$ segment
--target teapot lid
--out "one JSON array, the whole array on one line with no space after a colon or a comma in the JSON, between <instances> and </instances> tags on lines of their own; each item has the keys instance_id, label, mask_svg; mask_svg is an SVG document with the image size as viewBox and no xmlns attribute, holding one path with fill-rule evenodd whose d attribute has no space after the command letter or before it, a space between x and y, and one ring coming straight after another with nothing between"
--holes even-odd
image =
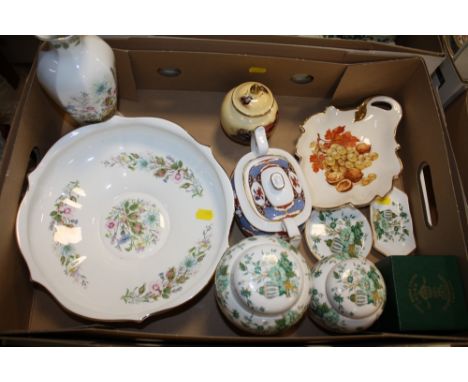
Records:
<instances>
[{"instance_id":1,"label":"teapot lid","mask_svg":"<svg viewBox=\"0 0 468 382\"><path fill-rule=\"evenodd\" d=\"M360 258L351 258L337 263L329 272L326 281L326 291L328 300L335 310L347 317L357 319L368 317L377 313L384 303L386 296L386 289L383 277L379 271L370 261Z\"/></svg>"},{"instance_id":2,"label":"teapot lid","mask_svg":"<svg viewBox=\"0 0 468 382\"><path fill-rule=\"evenodd\" d=\"M232 103L236 110L247 117L258 117L267 114L273 107L275 100L270 90L263 84L256 82L245 82L235 88L232 94Z\"/></svg>"},{"instance_id":3,"label":"teapot lid","mask_svg":"<svg viewBox=\"0 0 468 382\"><path fill-rule=\"evenodd\" d=\"M241 158L234 171L233 183L239 204L243 214L250 223L258 229L265 232L284 232L287 225L294 223L296 227L304 223L310 215L312 205L307 183L297 162L289 153L283 150L269 147L259 138L265 130L261 127L256 129L252 139L252 151Z\"/></svg>"}]
</instances>

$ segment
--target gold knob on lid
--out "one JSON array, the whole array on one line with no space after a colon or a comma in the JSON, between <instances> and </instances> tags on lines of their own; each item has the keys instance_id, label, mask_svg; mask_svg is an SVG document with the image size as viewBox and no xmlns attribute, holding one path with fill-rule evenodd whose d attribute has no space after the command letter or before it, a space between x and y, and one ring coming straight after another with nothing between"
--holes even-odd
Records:
<instances>
[{"instance_id":1,"label":"gold knob on lid","mask_svg":"<svg viewBox=\"0 0 468 382\"><path fill-rule=\"evenodd\" d=\"M232 95L232 102L236 110L243 115L250 117L258 117L267 114L272 108L274 104L274 99L269 89L263 84L255 82L248 82L240 85L235 89Z\"/></svg>"}]
</instances>

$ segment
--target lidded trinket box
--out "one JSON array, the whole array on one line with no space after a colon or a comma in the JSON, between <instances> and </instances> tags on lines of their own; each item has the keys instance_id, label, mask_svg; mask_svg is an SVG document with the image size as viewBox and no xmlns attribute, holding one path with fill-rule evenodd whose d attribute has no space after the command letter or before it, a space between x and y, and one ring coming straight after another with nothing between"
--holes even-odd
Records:
<instances>
[{"instance_id":1,"label":"lidded trinket box","mask_svg":"<svg viewBox=\"0 0 468 382\"><path fill-rule=\"evenodd\" d=\"M294 246L276 236L258 236L245 239L228 249L223 255L217 267L215 279L216 297L219 307L228 320L241 329L255 334L266 335L277 334L294 326L301 318L307 309L310 298L311 276L309 268L303 257L299 254Z\"/></svg>"},{"instance_id":2,"label":"lidded trinket box","mask_svg":"<svg viewBox=\"0 0 468 382\"><path fill-rule=\"evenodd\" d=\"M276 123L278 114L278 105L270 89L261 83L255 82L245 82L230 90L226 95L223 101L221 109L221 126L229 137L239 143L248 145L250 142L250 136L259 125L264 127L267 135L269 137Z\"/></svg>"},{"instance_id":3,"label":"lidded trinket box","mask_svg":"<svg viewBox=\"0 0 468 382\"><path fill-rule=\"evenodd\" d=\"M373 263L364 258L352 258L348 256L333 255L320 260L312 269L312 280L311 299L309 313L314 322L328 330L340 333L350 333L362 331L370 327L382 314L386 299L386 286L382 275Z\"/></svg>"}]
</instances>

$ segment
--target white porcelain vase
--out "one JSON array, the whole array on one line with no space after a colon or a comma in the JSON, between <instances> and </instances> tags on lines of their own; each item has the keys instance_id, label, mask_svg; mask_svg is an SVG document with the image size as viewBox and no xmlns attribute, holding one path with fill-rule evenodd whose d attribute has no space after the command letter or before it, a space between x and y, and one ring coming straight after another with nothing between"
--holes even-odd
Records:
<instances>
[{"instance_id":1,"label":"white porcelain vase","mask_svg":"<svg viewBox=\"0 0 468 382\"><path fill-rule=\"evenodd\" d=\"M117 84L115 66L115 59L112 49L100 38L96 36L37 36L42 40L48 42L40 52L38 59L37 76L40 83L47 93L77 122L81 125L102 121L112 116L116 110L117 102Z\"/></svg>"}]
</instances>

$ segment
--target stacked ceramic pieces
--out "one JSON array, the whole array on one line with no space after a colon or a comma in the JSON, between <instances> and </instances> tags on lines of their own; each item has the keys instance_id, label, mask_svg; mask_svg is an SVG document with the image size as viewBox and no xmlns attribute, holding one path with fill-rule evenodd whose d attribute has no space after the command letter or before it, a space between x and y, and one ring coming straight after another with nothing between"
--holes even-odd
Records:
<instances>
[{"instance_id":1,"label":"stacked ceramic pieces","mask_svg":"<svg viewBox=\"0 0 468 382\"><path fill-rule=\"evenodd\" d=\"M310 117L303 125L303 133L297 144L297 153L301 159L300 164L312 192L313 210L306 224L305 235L307 244L311 252L319 261L312 270L312 297L310 307L310 316L317 324L331 331L348 333L365 330L375 322L382 312L386 297L385 283L381 274L367 258L373 245L383 255L407 255L415 249L415 245L407 196L403 192L393 186L393 182L401 172L402 164L396 153L399 147L395 139L396 130L402 115L401 106L392 98L380 96L369 99L354 110L341 111L331 106L323 112ZM371 226L366 218L356 207L370 206Z\"/></svg>"},{"instance_id":2,"label":"stacked ceramic pieces","mask_svg":"<svg viewBox=\"0 0 468 382\"><path fill-rule=\"evenodd\" d=\"M238 142L245 143L250 142L251 152L243 156L237 164L231 178L235 199L235 218L241 230L248 238L230 248L224 255L217 269L216 276L217 300L222 312L238 328L257 334L274 334L287 330L298 322L306 311L310 299L311 277L308 265L297 249L301 239L301 231L310 214L312 206L309 189L299 165L293 156L284 150L269 147L267 138L275 123L278 110L277 104L270 91L264 84L249 82L232 89L226 96L221 109L221 124L227 135Z\"/></svg>"},{"instance_id":3,"label":"stacked ceramic pieces","mask_svg":"<svg viewBox=\"0 0 468 382\"><path fill-rule=\"evenodd\" d=\"M183 304L203 289L215 274L216 299L222 312L235 327L255 334L272 335L286 331L298 323L309 308L311 318L326 330L348 333L368 329L382 313L386 297L385 283L381 274L367 258L372 246L385 255L407 255L416 248L407 196L392 185L402 169L395 133L402 114L400 104L388 97L373 97L354 110L342 111L331 106L305 122L297 147L300 163L287 151L269 146L268 139L277 122L278 104L268 87L256 82L247 82L233 89L226 95L221 110L221 124L227 135L239 143L250 144L251 151L239 159L230 180L208 148L199 144L181 127L163 119L114 117L104 122L79 128L56 142L29 178L29 188L18 211L17 232L19 245L30 269L32 279L46 287L62 305L76 314L98 320L143 320L149 316ZM38 73L44 88L80 123L107 119L115 112L116 94L113 59L99 41L70 37L48 38L51 50L66 67L56 79L44 75L54 58L49 53L41 58ZM88 82L79 86L64 80L63 73L69 73L69 52L82 59L84 42L91 45L96 56L106 58L96 75L109 85L96 87ZM246 238L228 249L229 230L234 216ZM298 249L304 227L307 245L318 262L312 270ZM77 90L86 100L77 101L86 112L72 105ZM359 208L370 206L371 225ZM55 89L49 83L65 81ZM101 97L90 96L90 89L95 90Z\"/></svg>"},{"instance_id":4,"label":"stacked ceramic pieces","mask_svg":"<svg viewBox=\"0 0 468 382\"><path fill-rule=\"evenodd\" d=\"M266 296L261 307L243 300L242 293L250 297L254 291L237 290L238 286L247 284L237 281L236 274L247 269L242 257L256 257L259 265L271 256L271 251L258 235L278 235L289 242L292 248L297 248L301 230L305 222L305 238L310 251L319 261L310 273L310 316L317 324L330 331L347 333L365 330L375 322L382 313L386 297L385 283L381 274L367 258L373 246L385 255L408 255L415 247L407 196L392 185L402 169L401 162L396 153L399 146L395 140L396 129L401 118L401 106L390 97L373 97L355 110L341 111L333 107L308 119L302 127L303 133L297 145L297 153L301 160L299 168L290 154L282 150L269 148L264 128L241 128L246 115L259 115L257 107L266 113L265 105L277 105L263 92L256 105L256 88L268 89L263 84L243 84L228 93L223 103L221 121L227 134L238 141L238 137L250 137L252 150L239 161L231 179L235 195L236 220L242 232L260 247L253 251L245 240L228 250L218 268L216 282L218 302L223 312L236 326L255 333L269 334L279 332L279 328L266 320L275 310L275 299L279 294L273 285L269 271L262 272L258 266L256 279L271 287L270 302ZM371 225L359 208L371 206ZM284 322L285 306L294 306L290 303L282 305L282 317L276 315L274 319ZM235 119L237 111L237 121L230 126L226 121ZM248 104L236 97L248 97ZM250 127L257 122L250 120ZM295 323L289 320L289 327ZM257 285L252 280L249 285ZM389 106L382 109L381 104Z\"/></svg>"}]
</instances>

